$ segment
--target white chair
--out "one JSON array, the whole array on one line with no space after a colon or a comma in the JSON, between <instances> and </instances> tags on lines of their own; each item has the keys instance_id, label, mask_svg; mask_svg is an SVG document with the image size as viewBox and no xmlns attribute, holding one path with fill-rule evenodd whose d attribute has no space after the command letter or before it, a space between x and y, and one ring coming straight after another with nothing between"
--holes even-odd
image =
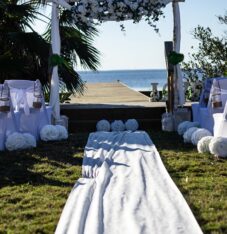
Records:
<instances>
[{"instance_id":1,"label":"white chair","mask_svg":"<svg viewBox=\"0 0 227 234\"><path fill-rule=\"evenodd\" d=\"M13 109L12 103L10 98L9 93L4 93L5 91L7 92L8 87L4 86L5 85L0 84L0 151L3 151L5 148L5 141L7 136L16 131L18 131L18 127L16 123L16 120L15 115Z\"/></svg>"},{"instance_id":2,"label":"white chair","mask_svg":"<svg viewBox=\"0 0 227 234\"><path fill-rule=\"evenodd\" d=\"M208 79L205 83L204 88L202 92L199 104L193 104L192 107L193 116L193 120L199 122L202 128L208 129L209 131L213 133L214 123L214 121L213 114L218 113L222 113L224 110L224 106L227 100L227 78L222 77L220 78L216 78Z\"/></svg>"},{"instance_id":3,"label":"white chair","mask_svg":"<svg viewBox=\"0 0 227 234\"><path fill-rule=\"evenodd\" d=\"M50 106L46 106L44 98L39 80L34 81L28 80L6 80L5 82L8 84L13 107L15 112L17 124L20 132L27 132L35 136L38 141L39 137L39 133L42 127L47 124L51 124L51 117L52 109Z\"/></svg>"},{"instance_id":4,"label":"white chair","mask_svg":"<svg viewBox=\"0 0 227 234\"><path fill-rule=\"evenodd\" d=\"M217 113L213 114L214 122L214 136L217 137L227 137L227 101L225 105L224 112L222 113Z\"/></svg>"}]
</instances>

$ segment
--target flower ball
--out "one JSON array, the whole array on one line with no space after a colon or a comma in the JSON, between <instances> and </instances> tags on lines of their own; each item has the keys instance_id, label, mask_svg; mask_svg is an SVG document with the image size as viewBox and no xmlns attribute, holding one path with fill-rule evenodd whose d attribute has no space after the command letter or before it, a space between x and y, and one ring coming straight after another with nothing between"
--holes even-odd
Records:
<instances>
[{"instance_id":1,"label":"flower ball","mask_svg":"<svg viewBox=\"0 0 227 234\"><path fill-rule=\"evenodd\" d=\"M96 125L97 132L98 131L107 131L105 132L110 131L110 127L111 129L110 125L109 121L108 121L104 119L99 121L98 121Z\"/></svg>"},{"instance_id":2,"label":"flower ball","mask_svg":"<svg viewBox=\"0 0 227 234\"><path fill-rule=\"evenodd\" d=\"M207 136L202 138L201 138L198 143L197 145L197 149L199 153L203 153L210 152L209 147L209 145L211 141L213 138L213 136Z\"/></svg>"},{"instance_id":3,"label":"flower ball","mask_svg":"<svg viewBox=\"0 0 227 234\"><path fill-rule=\"evenodd\" d=\"M188 129L183 135L184 143L192 143L191 140L192 134L197 130L199 129L196 127L192 127Z\"/></svg>"},{"instance_id":4,"label":"flower ball","mask_svg":"<svg viewBox=\"0 0 227 234\"><path fill-rule=\"evenodd\" d=\"M115 120L115 121L111 123L111 130L114 131L124 131L125 130L125 126L122 120Z\"/></svg>"},{"instance_id":5,"label":"flower ball","mask_svg":"<svg viewBox=\"0 0 227 234\"><path fill-rule=\"evenodd\" d=\"M125 123L125 128L130 131L136 131L138 129L139 125L136 119L128 119Z\"/></svg>"},{"instance_id":6,"label":"flower ball","mask_svg":"<svg viewBox=\"0 0 227 234\"><path fill-rule=\"evenodd\" d=\"M210 152L216 156L220 157L224 157L227 158L227 138L221 137L212 137L214 138L210 141L209 148Z\"/></svg>"},{"instance_id":7,"label":"flower ball","mask_svg":"<svg viewBox=\"0 0 227 234\"><path fill-rule=\"evenodd\" d=\"M200 139L201 139L206 136L212 136L211 132L206 129L202 128L197 129L192 135L191 140L191 141L193 145L197 145Z\"/></svg>"}]
</instances>

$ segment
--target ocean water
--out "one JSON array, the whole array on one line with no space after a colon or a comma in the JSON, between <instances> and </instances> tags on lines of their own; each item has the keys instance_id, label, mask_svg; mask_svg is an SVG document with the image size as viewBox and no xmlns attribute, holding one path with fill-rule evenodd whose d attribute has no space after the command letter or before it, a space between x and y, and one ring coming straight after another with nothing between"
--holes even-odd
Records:
<instances>
[{"instance_id":1,"label":"ocean water","mask_svg":"<svg viewBox=\"0 0 227 234\"><path fill-rule=\"evenodd\" d=\"M82 80L90 83L107 82L114 82L119 81L125 84L131 88L138 91L150 91L151 89L151 83L158 83L158 90L162 90L162 88L167 82L167 71L163 69L153 69L149 70L125 70L103 71L96 72L90 71L80 71L79 73L81 76Z\"/></svg>"}]
</instances>

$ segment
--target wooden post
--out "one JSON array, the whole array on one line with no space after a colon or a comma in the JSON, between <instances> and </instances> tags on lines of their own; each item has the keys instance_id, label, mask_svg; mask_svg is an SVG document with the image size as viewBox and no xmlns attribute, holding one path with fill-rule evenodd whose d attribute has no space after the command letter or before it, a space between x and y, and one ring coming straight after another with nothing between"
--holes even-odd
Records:
<instances>
[{"instance_id":1,"label":"wooden post","mask_svg":"<svg viewBox=\"0 0 227 234\"><path fill-rule=\"evenodd\" d=\"M168 85L168 95L167 106L167 110L169 113L173 113L174 105L174 67L173 65L169 63L168 59L168 55L173 51L173 42L171 41L166 41L165 43L164 41L165 47L165 55L167 71Z\"/></svg>"}]
</instances>

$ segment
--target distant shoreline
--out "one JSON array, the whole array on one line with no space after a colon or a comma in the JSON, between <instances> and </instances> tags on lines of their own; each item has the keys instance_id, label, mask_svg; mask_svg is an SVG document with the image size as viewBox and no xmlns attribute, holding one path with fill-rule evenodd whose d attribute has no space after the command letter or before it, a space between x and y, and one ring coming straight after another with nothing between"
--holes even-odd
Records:
<instances>
[{"instance_id":1,"label":"distant shoreline","mask_svg":"<svg viewBox=\"0 0 227 234\"><path fill-rule=\"evenodd\" d=\"M106 72L119 72L130 71L128 72L135 71L167 71L167 69L165 68L153 68L155 69L149 68L151 69L118 69L102 70L93 71L89 70L79 70L76 72L81 73L91 73L89 72L93 73Z\"/></svg>"}]
</instances>

